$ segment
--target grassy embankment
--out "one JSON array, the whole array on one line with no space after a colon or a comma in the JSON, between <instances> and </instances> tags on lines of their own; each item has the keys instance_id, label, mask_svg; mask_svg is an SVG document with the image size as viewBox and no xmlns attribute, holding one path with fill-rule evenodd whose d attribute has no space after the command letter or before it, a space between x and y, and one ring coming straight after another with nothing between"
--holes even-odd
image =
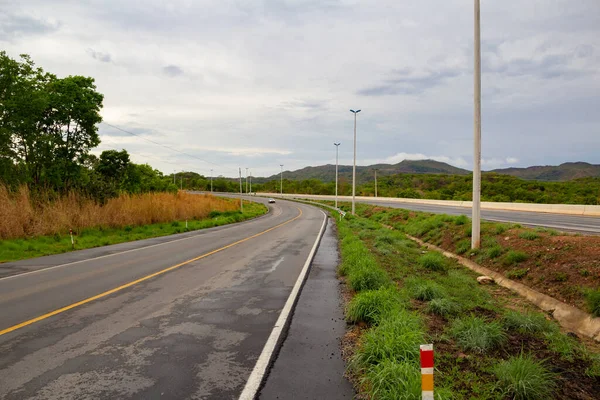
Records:
<instances>
[{"instance_id":1,"label":"grassy embankment","mask_svg":"<svg viewBox=\"0 0 600 400\"><path fill-rule=\"evenodd\" d=\"M342 261L338 271L346 282L348 303L345 317L354 324L345 338L344 354L349 364L349 374L362 398L387 399L420 399L419 344L433 343L436 354L436 398L521 399L567 398L590 399L600 393L600 362L597 355L578 339L562 333L554 321L514 294L495 285L483 286L478 284L473 273L438 253L425 251L401 232L389 230L375 220L349 216L338 223Z\"/></svg>"},{"instance_id":2,"label":"grassy embankment","mask_svg":"<svg viewBox=\"0 0 600 400\"><path fill-rule=\"evenodd\" d=\"M149 193L138 195L124 194L101 205L91 200L72 194L52 200L36 201L31 199L28 192L23 190L16 194L0 191L0 238L0 262L4 262L52 254L62 253L72 250L69 229L73 230L75 241L75 249L83 249L173 234L243 221L266 213L268 209L263 204L244 202L244 213L239 212L239 200L214 197L210 195L194 195L181 192L176 194L162 193Z\"/></svg>"}]
</instances>

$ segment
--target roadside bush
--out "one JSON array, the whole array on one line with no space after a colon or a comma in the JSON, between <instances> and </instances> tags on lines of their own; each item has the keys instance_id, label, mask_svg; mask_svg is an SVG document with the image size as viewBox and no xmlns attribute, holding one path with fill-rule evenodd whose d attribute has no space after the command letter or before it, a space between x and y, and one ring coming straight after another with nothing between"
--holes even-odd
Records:
<instances>
[{"instance_id":1,"label":"roadside bush","mask_svg":"<svg viewBox=\"0 0 600 400\"><path fill-rule=\"evenodd\" d=\"M348 282L351 288L356 291L371 290L376 290L389 283L389 279L386 273L378 267L359 267L351 270L348 274Z\"/></svg>"},{"instance_id":2,"label":"roadside bush","mask_svg":"<svg viewBox=\"0 0 600 400\"><path fill-rule=\"evenodd\" d=\"M452 323L450 331L451 335L455 338L460 347L466 350L471 350L479 353L483 353L499 346L506 340L506 335L503 330L501 325L497 322L487 322L480 318L473 316L457 319Z\"/></svg>"},{"instance_id":3,"label":"roadside bush","mask_svg":"<svg viewBox=\"0 0 600 400\"><path fill-rule=\"evenodd\" d=\"M520 251L509 250L505 256L502 262L506 265L515 265L528 259L528 255L524 252Z\"/></svg>"},{"instance_id":4,"label":"roadside bush","mask_svg":"<svg viewBox=\"0 0 600 400\"><path fill-rule=\"evenodd\" d=\"M411 297L412 298L423 301L428 301L432 300L436 298L443 298L445 294L441 286L432 281L419 278L410 278L405 281L405 284Z\"/></svg>"},{"instance_id":5,"label":"roadside bush","mask_svg":"<svg viewBox=\"0 0 600 400\"><path fill-rule=\"evenodd\" d=\"M433 271L446 271L448 268L447 264L447 260L441 253L435 252L430 252L420 257L419 264L423 267L429 269Z\"/></svg>"},{"instance_id":6,"label":"roadside bush","mask_svg":"<svg viewBox=\"0 0 600 400\"><path fill-rule=\"evenodd\" d=\"M550 321L546 320L545 315L538 313L523 313L516 311L509 311L504 315L503 322L504 327L509 330L513 330L525 334L533 334L543 332L550 332L555 328Z\"/></svg>"},{"instance_id":7,"label":"roadside bush","mask_svg":"<svg viewBox=\"0 0 600 400\"><path fill-rule=\"evenodd\" d=\"M502 362L494 369L494 373L499 380L498 385L504 396L517 400L537 400L553 398L552 395L556 384L554 374L550 373L543 365L529 356L521 354L506 361Z\"/></svg>"},{"instance_id":8,"label":"roadside bush","mask_svg":"<svg viewBox=\"0 0 600 400\"><path fill-rule=\"evenodd\" d=\"M346 310L346 317L348 321L354 323L362 321L368 323L378 323L381 317L391 314L393 312L398 311L402 308L400 298L396 289L392 288L386 288L384 289L364 291L357 294L350 302Z\"/></svg>"}]
</instances>

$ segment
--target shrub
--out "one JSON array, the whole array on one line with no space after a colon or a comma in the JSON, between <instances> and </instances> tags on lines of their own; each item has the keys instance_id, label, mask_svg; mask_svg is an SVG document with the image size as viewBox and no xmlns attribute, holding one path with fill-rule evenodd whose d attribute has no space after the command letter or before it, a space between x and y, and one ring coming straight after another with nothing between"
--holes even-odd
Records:
<instances>
[{"instance_id":1,"label":"shrub","mask_svg":"<svg viewBox=\"0 0 600 400\"><path fill-rule=\"evenodd\" d=\"M499 380L498 385L501 389L504 395L517 400L532 400L554 398L552 396L555 386L554 374L546 370L543 365L529 356L521 355L502 362L494 368L494 373Z\"/></svg>"},{"instance_id":2,"label":"shrub","mask_svg":"<svg viewBox=\"0 0 600 400\"><path fill-rule=\"evenodd\" d=\"M512 279L521 279L526 276L529 270L524 268L520 268L522 269L514 269L506 272L506 274L507 278Z\"/></svg>"},{"instance_id":3,"label":"shrub","mask_svg":"<svg viewBox=\"0 0 600 400\"><path fill-rule=\"evenodd\" d=\"M499 245L494 245L486 250L486 256L491 259L494 259L498 257L502 254L503 250L503 248Z\"/></svg>"},{"instance_id":4,"label":"shrub","mask_svg":"<svg viewBox=\"0 0 600 400\"><path fill-rule=\"evenodd\" d=\"M452 335L463 349L483 353L500 345L507 339L501 325L497 322L487 322L478 317L470 316L471 317L461 318L456 320L452 323L450 331Z\"/></svg>"},{"instance_id":5,"label":"shrub","mask_svg":"<svg viewBox=\"0 0 600 400\"><path fill-rule=\"evenodd\" d=\"M526 333L533 334L543 332L551 332L554 327L551 322L547 321L543 314L537 313L523 313L516 311L508 311L503 318L503 324L506 329L513 330L522 333Z\"/></svg>"},{"instance_id":6,"label":"shrub","mask_svg":"<svg viewBox=\"0 0 600 400\"><path fill-rule=\"evenodd\" d=\"M429 303L427 308L427 312L445 317L453 316L459 313L461 308L457 303L449 299L445 298L433 298Z\"/></svg>"},{"instance_id":7,"label":"shrub","mask_svg":"<svg viewBox=\"0 0 600 400\"><path fill-rule=\"evenodd\" d=\"M495 233L498 235L500 235L504 233L508 228L506 225L502 224L497 224L495 228Z\"/></svg>"},{"instance_id":8,"label":"shrub","mask_svg":"<svg viewBox=\"0 0 600 400\"><path fill-rule=\"evenodd\" d=\"M506 265L515 265L526 260L527 260L528 256L527 254L521 251L519 251L509 250L505 256L503 262Z\"/></svg>"},{"instance_id":9,"label":"shrub","mask_svg":"<svg viewBox=\"0 0 600 400\"><path fill-rule=\"evenodd\" d=\"M392 288L364 291L357 294L348 305L346 312L346 317L348 321L355 323L361 321L368 323L377 323L382 316L388 315L394 311L397 311L401 309L400 299L396 290Z\"/></svg>"},{"instance_id":10,"label":"shrub","mask_svg":"<svg viewBox=\"0 0 600 400\"><path fill-rule=\"evenodd\" d=\"M589 310L594 316L599 317L600 317L600 289L595 289L597 290L588 290L585 294L586 302Z\"/></svg>"},{"instance_id":11,"label":"shrub","mask_svg":"<svg viewBox=\"0 0 600 400\"><path fill-rule=\"evenodd\" d=\"M351 270L348 275L348 282L351 288L356 291L369 290L375 290L389 283L389 279L386 273L378 267L372 268L362 267Z\"/></svg>"},{"instance_id":12,"label":"shrub","mask_svg":"<svg viewBox=\"0 0 600 400\"><path fill-rule=\"evenodd\" d=\"M419 262L422 267L435 271L446 271L448 267L447 266L447 260L441 253L435 252L430 252L420 257Z\"/></svg>"},{"instance_id":13,"label":"shrub","mask_svg":"<svg viewBox=\"0 0 600 400\"><path fill-rule=\"evenodd\" d=\"M402 309L400 312L381 321L379 325L367 331L361 339L359 349L353 358L351 364L355 368L369 368L386 360L390 360L400 362L418 363L419 357L419 345L425 343L425 336L422 323L419 316L411 312Z\"/></svg>"},{"instance_id":14,"label":"shrub","mask_svg":"<svg viewBox=\"0 0 600 400\"><path fill-rule=\"evenodd\" d=\"M519 234L519 236L520 238L528 240L534 240L539 238L539 236L536 232L532 231L525 231Z\"/></svg>"}]
</instances>

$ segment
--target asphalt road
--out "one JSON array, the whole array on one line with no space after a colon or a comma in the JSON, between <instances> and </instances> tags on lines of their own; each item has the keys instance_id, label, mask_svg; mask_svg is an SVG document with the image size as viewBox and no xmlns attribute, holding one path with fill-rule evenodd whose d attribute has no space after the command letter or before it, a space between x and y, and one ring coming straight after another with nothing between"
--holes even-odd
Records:
<instances>
[{"instance_id":1,"label":"asphalt road","mask_svg":"<svg viewBox=\"0 0 600 400\"><path fill-rule=\"evenodd\" d=\"M323 213L314 207L279 200L268 215L248 222L162 238L5 264L0 267L0 335L0 399L174 399L237 398L242 390L317 238L324 219Z\"/></svg>"},{"instance_id":2,"label":"asphalt road","mask_svg":"<svg viewBox=\"0 0 600 400\"><path fill-rule=\"evenodd\" d=\"M528 226L538 226L551 228L564 231L568 231L592 234L600 234L600 218L587 216L546 213L500 210L487 210L481 209L481 215L482 219L490 221L519 223ZM357 201L359 203L379 205L387 207L405 209L435 213L441 213L453 215L464 215L471 216L471 208L396 202L386 201L383 197L377 200ZM314 197L310 195L298 195L298 198L313 199ZM318 199L323 198L320 195ZM333 200L333 196L329 196Z\"/></svg>"}]
</instances>

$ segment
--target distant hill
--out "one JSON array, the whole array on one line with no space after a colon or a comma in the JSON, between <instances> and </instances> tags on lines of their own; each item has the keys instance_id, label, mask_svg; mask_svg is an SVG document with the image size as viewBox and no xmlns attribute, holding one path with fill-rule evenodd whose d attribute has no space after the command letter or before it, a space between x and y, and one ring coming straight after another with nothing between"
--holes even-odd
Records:
<instances>
[{"instance_id":1,"label":"distant hill","mask_svg":"<svg viewBox=\"0 0 600 400\"><path fill-rule=\"evenodd\" d=\"M513 168L497 169L490 171L495 173L509 175L528 180L551 181L566 181L580 178L595 177L600 177L600 165L591 164L584 162L569 162L554 166L535 166L524 168Z\"/></svg>"},{"instance_id":2,"label":"distant hill","mask_svg":"<svg viewBox=\"0 0 600 400\"><path fill-rule=\"evenodd\" d=\"M377 169L378 176L384 176L393 175L401 173L412 174L437 174L468 175L470 171L452 166L446 163L430 160L405 160L396 164L378 164L367 166L356 166L357 182L359 184L374 180L374 170ZM335 180L335 165L328 164L323 166L307 167L294 171L284 171L283 175L285 179L294 180L298 180L317 179L324 182L330 182ZM339 165L339 178L351 180L352 176L352 165ZM254 181L260 183L271 180L278 179L281 175L277 174L266 178L255 178Z\"/></svg>"}]
</instances>

